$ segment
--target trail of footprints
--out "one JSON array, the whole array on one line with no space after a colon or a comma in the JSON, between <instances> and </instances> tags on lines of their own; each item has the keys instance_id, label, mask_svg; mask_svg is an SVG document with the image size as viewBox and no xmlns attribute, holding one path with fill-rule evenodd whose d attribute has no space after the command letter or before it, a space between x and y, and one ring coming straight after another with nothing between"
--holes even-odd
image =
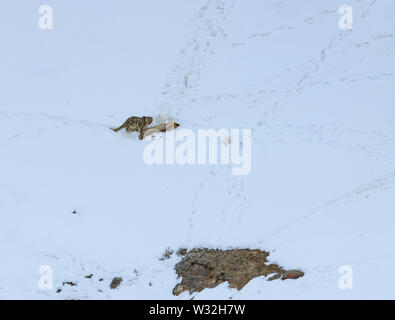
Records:
<instances>
[{"instance_id":1,"label":"trail of footprints","mask_svg":"<svg viewBox=\"0 0 395 320\"><path fill-rule=\"evenodd\" d=\"M372 192L381 189L385 189L392 188L395 182L395 170L385 175L360 186L346 193L342 194L323 203L319 205L308 213L300 217L294 219L276 229L270 233L264 238L269 238L274 236L282 232L293 225L300 222L313 217L319 214L323 213L323 209L327 208L354 198L363 195L367 196L368 192Z\"/></svg>"},{"instance_id":2,"label":"trail of footprints","mask_svg":"<svg viewBox=\"0 0 395 320\"><path fill-rule=\"evenodd\" d=\"M273 123L264 127L261 132L263 136L268 136L272 137L264 142L260 138L256 143L264 147L269 145L278 141L289 141L294 139L298 139L311 144L319 144L326 145L331 147L344 148L352 152L363 152L366 156L390 163L395 163L395 158L387 154L382 150L392 150L395 142L395 134L391 134L378 131L369 131L351 128L346 128L340 127L333 123L321 124L320 125L311 123L302 125L297 125L289 123Z\"/></svg>"},{"instance_id":3,"label":"trail of footprints","mask_svg":"<svg viewBox=\"0 0 395 320\"><path fill-rule=\"evenodd\" d=\"M221 27L222 21L226 18L228 10L233 6L234 0L208 0L205 5L200 8L195 17L195 23L196 27L186 45L180 52L177 65L174 68L169 79L165 84L158 110L161 113L170 111L175 117L179 117L189 98L194 91L199 87L200 75L210 57L223 47L227 35Z\"/></svg>"},{"instance_id":4,"label":"trail of footprints","mask_svg":"<svg viewBox=\"0 0 395 320\"><path fill-rule=\"evenodd\" d=\"M223 179L226 183L227 187L226 190L218 190L218 193L222 195L221 200L226 199L226 202L223 203L223 208L220 214L220 219L222 224L231 225L242 222L240 221L249 203L249 201L246 195L244 182L242 178L230 175L230 170L232 169L227 166L221 166L209 170L208 174L203 179L197 188L196 188L194 193L190 217L188 219L188 229L187 234L188 242L190 242L195 230L195 222L199 219L201 214L198 210L198 204L205 195L210 195L210 191L206 191L207 184L212 180ZM233 216L231 216L226 208L230 207L236 208ZM217 212L211 213L216 215L219 213Z\"/></svg>"}]
</instances>

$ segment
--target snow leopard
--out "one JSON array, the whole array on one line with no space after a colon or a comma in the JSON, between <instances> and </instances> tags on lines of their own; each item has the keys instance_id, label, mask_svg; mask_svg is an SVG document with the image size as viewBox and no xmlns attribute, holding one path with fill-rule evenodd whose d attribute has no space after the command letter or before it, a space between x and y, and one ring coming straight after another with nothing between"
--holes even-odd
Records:
<instances>
[{"instance_id":1,"label":"snow leopard","mask_svg":"<svg viewBox=\"0 0 395 320\"><path fill-rule=\"evenodd\" d=\"M148 126L148 125L152 123L153 119L153 118L149 116L145 116L141 117L132 116L127 119L122 125L117 128L110 128L115 132L116 132L124 128L125 128L127 132L139 132L139 139L142 140L144 136L144 131Z\"/></svg>"}]
</instances>

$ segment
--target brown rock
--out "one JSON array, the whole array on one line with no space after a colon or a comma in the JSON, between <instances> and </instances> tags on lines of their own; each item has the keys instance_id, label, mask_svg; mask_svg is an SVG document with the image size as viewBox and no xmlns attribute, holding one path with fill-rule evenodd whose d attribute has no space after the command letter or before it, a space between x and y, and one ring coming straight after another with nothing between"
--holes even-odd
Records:
<instances>
[{"instance_id":1,"label":"brown rock","mask_svg":"<svg viewBox=\"0 0 395 320\"><path fill-rule=\"evenodd\" d=\"M297 279L304 276L304 272L297 270L288 270L283 274L281 278L282 280L291 279Z\"/></svg>"},{"instance_id":2,"label":"brown rock","mask_svg":"<svg viewBox=\"0 0 395 320\"><path fill-rule=\"evenodd\" d=\"M121 277L114 277L110 285L111 290L112 289L115 289L120 285L123 280Z\"/></svg>"},{"instance_id":3,"label":"brown rock","mask_svg":"<svg viewBox=\"0 0 395 320\"><path fill-rule=\"evenodd\" d=\"M193 249L185 254L182 260L176 264L175 269L179 277L182 277L182 282L173 289L173 294L177 295L187 290L191 293L200 291L206 288L213 288L226 281L229 283L229 287L234 288L241 289L252 279L262 275L267 276L270 274L275 274L268 279L273 280L286 276L284 279L295 279L291 277L298 277L303 276L303 272L296 270L287 271L275 264L267 264L269 253L264 251L245 249L223 250L201 249Z\"/></svg>"},{"instance_id":4,"label":"brown rock","mask_svg":"<svg viewBox=\"0 0 395 320\"><path fill-rule=\"evenodd\" d=\"M179 248L176 253L177 255L181 257L181 256L185 256L187 253L187 249L183 248Z\"/></svg>"}]
</instances>

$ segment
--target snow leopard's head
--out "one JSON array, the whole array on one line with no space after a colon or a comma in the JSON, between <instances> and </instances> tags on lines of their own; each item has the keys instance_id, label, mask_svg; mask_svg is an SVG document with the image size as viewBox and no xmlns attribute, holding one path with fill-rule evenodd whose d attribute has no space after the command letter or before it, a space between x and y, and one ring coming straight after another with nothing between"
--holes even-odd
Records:
<instances>
[{"instance_id":1,"label":"snow leopard's head","mask_svg":"<svg viewBox=\"0 0 395 320\"><path fill-rule=\"evenodd\" d=\"M145 125L147 126L153 122L153 118L150 116L143 116L142 118Z\"/></svg>"}]
</instances>

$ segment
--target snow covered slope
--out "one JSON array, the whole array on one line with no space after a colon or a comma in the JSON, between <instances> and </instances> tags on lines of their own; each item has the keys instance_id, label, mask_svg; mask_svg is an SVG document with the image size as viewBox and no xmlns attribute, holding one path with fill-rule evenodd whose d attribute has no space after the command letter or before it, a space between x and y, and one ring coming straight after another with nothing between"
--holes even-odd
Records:
<instances>
[{"instance_id":1,"label":"snow covered slope","mask_svg":"<svg viewBox=\"0 0 395 320\"><path fill-rule=\"evenodd\" d=\"M286 267L304 270L305 276L297 280L267 282L264 277L254 279L240 291L228 288L226 284L194 294L196 299L349 298L395 298L395 281L387 272L395 268L395 200L395 21L393 0L305 1L253 0L77 1L53 2L54 30L41 30L38 26L40 1L6 1L0 7L0 148L0 299L189 299L187 292L175 298L171 292L178 281L173 266L180 259L175 255L164 261L159 260L166 247L254 248L269 250L271 261ZM154 115L157 119L173 119L189 129L252 128L252 170L248 176L233 176L228 165L146 165L142 156L147 142L137 140L136 134L114 133L107 128L118 125L130 115ZM338 9L343 3L353 8L353 30L340 30ZM352 290L339 289L339 267L349 265L354 273ZM39 267L47 264L53 271L53 289L39 288ZM125 280L117 290L110 290L109 284L116 275ZM77 286L61 285L71 281Z\"/></svg>"}]
</instances>

